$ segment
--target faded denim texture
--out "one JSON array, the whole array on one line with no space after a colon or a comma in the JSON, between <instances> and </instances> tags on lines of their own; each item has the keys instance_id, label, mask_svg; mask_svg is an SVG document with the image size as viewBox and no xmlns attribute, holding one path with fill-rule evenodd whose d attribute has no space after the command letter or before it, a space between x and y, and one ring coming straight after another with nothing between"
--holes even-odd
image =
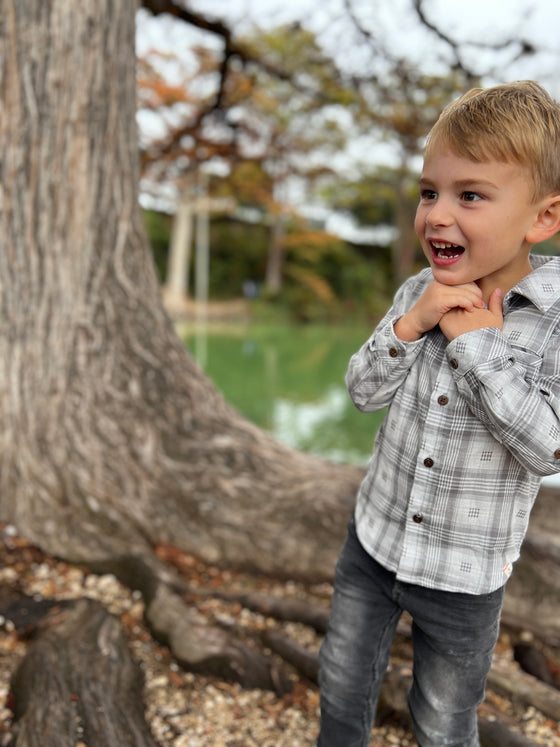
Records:
<instances>
[{"instance_id":1,"label":"faded denim texture","mask_svg":"<svg viewBox=\"0 0 560 747\"><path fill-rule=\"evenodd\" d=\"M352 521L337 566L331 620L320 654L321 724L318 747L367 747L382 679L388 663L391 644L399 618L405 609L413 617L414 676L408 702L419 747L479 747L476 710L484 697L486 680L499 630L499 620L504 588L482 596L435 590L397 581L394 574L385 570L364 551L360 544Z\"/></svg>"}]
</instances>

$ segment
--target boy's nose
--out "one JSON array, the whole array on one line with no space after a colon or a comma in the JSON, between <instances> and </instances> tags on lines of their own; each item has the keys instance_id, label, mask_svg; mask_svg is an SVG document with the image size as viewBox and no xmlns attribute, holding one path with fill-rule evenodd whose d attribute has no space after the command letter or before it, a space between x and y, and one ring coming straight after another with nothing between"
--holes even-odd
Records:
<instances>
[{"instance_id":1,"label":"boy's nose","mask_svg":"<svg viewBox=\"0 0 560 747\"><path fill-rule=\"evenodd\" d=\"M453 221L452 211L446 205L444 201L438 200L427 214L426 217L426 223L432 227L445 226L449 226Z\"/></svg>"}]
</instances>

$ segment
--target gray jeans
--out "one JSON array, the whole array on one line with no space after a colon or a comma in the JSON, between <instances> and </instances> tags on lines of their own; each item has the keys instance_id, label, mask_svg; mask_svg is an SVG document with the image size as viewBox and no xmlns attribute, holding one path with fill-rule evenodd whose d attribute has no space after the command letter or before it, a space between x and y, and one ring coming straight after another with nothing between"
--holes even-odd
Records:
<instances>
[{"instance_id":1,"label":"gray jeans","mask_svg":"<svg viewBox=\"0 0 560 747\"><path fill-rule=\"evenodd\" d=\"M489 594L477 595L439 591L397 581L395 575L382 567L362 549L351 520L346 541L337 564L331 617L328 630L320 651L321 726L317 747L367 747L382 679L388 664L391 645L397 624L403 610L407 610L413 618L414 676L408 701L416 738L420 747L479 747L476 709L484 697L486 680L499 630L499 620L504 592L502 588Z\"/></svg>"}]
</instances>

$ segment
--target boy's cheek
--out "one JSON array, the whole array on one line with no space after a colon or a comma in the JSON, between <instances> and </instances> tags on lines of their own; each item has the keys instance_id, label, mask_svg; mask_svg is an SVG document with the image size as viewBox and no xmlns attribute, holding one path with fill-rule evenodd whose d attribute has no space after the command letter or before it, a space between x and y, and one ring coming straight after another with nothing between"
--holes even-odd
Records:
<instances>
[{"instance_id":1,"label":"boy's cheek","mask_svg":"<svg viewBox=\"0 0 560 747\"><path fill-rule=\"evenodd\" d=\"M421 209L418 209L415 216L414 225L414 229L416 233L420 240L422 240L423 235L426 222L424 217L422 217Z\"/></svg>"}]
</instances>

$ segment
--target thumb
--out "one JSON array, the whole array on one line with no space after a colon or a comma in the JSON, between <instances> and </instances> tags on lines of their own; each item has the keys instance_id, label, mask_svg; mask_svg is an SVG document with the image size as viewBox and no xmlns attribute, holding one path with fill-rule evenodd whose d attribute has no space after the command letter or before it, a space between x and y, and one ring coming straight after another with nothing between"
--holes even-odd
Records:
<instances>
[{"instance_id":1,"label":"thumb","mask_svg":"<svg viewBox=\"0 0 560 747\"><path fill-rule=\"evenodd\" d=\"M502 317L502 307L503 295L501 289L496 288L492 293L489 299L488 306L488 310L493 314L497 316Z\"/></svg>"}]
</instances>

